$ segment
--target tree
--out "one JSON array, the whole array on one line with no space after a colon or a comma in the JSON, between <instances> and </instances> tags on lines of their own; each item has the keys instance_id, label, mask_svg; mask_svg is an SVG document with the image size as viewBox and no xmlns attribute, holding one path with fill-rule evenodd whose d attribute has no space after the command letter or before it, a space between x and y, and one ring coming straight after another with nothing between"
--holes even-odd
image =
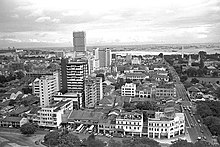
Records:
<instances>
[{"instance_id":1,"label":"tree","mask_svg":"<svg viewBox=\"0 0 220 147\"><path fill-rule=\"evenodd\" d=\"M7 81L4 75L0 75L0 83L5 83Z\"/></svg>"},{"instance_id":2,"label":"tree","mask_svg":"<svg viewBox=\"0 0 220 147\"><path fill-rule=\"evenodd\" d=\"M212 73L212 77L218 77L218 73L219 72L215 71Z\"/></svg>"},{"instance_id":3,"label":"tree","mask_svg":"<svg viewBox=\"0 0 220 147\"><path fill-rule=\"evenodd\" d=\"M80 147L81 145L80 138L79 140L78 136L68 133L66 134L64 134L60 136L59 141L59 145L57 146L61 147L65 147L63 146L68 147L72 147L72 146L76 147Z\"/></svg>"},{"instance_id":4,"label":"tree","mask_svg":"<svg viewBox=\"0 0 220 147\"><path fill-rule=\"evenodd\" d=\"M12 99L10 100L8 105L10 106L14 106L16 103L16 101Z\"/></svg>"},{"instance_id":5,"label":"tree","mask_svg":"<svg viewBox=\"0 0 220 147\"><path fill-rule=\"evenodd\" d=\"M197 113L203 118L204 118L208 116L212 115L212 112L208 105L204 103L200 103L196 106L197 110Z\"/></svg>"},{"instance_id":6,"label":"tree","mask_svg":"<svg viewBox=\"0 0 220 147\"><path fill-rule=\"evenodd\" d=\"M16 75L17 80L18 79L22 79L25 75L22 71L19 71L15 73Z\"/></svg>"},{"instance_id":7,"label":"tree","mask_svg":"<svg viewBox=\"0 0 220 147\"><path fill-rule=\"evenodd\" d=\"M28 87L23 87L25 88L22 88L23 93L25 94L29 94L30 93L31 94L32 93L32 89Z\"/></svg>"},{"instance_id":8,"label":"tree","mask_svg":"<svg viewBox=\"0 0 220 147\"><path fill-rule=\"evenodd\" d=\"M199 81L197 78L193 78L191 81L191 83L195 84L200 82Z\"/></svg>"},{"instance_id":9,"label":"tree","mask_svg":"<svg viewBox=\"0 0 220 147\"><path fill-rule=\"evenodd\" d=\"M57 131L52 131L54 132L50 132L44 136L44 142L48 145L58 145L59 143L59 139L58 141L59 137L59 132Z\"/></svg>"},{"instance_id":10,"label":"tree","mask_svg":"<svg viewBox=\"0 0 220 147\"><path fill-rule=\"evenodd\" d=\"M122 145L120 142L116 141L115 140L111 138L108 143L108 147L121 147Z\"/></svg>"},{"instance_id":11,"label":"tree","mask_svg":"<svg viewBox=\"0 0 220 147\"><path fill-rule=\"evenodd\" d=\"M84 144L88 147L104 147L105 145L105 143L104 142L100 140L95 138L94 134L91 134L87 139L83 141L83 145Z\"/></svg>"},{"instance_id":12,"label":"tree","mask_svg":"<svg viewBox=\"0 0 220 147\"><path fill-rule=\"evenodd\" d=\"M25 123L25 124L21 126L20 130L22 134L31 135L29 134L34 134L36 130L37 129L35 125L31 123Z\"/></svg>"},{"instance_id":13,"label":"tree","mask_svg":"<svg viewBox=\"0 0 220 147\"><path fill-rule=\"evenodd\" d=\"M184 75L180 77L180 81L183 82L185 82L188 78L188 76L186 75Z\"/></svg>"},{"instance_id":14,"label":"tree","mask_svg":"<svg viewBox=\"0 0 220 147\"><path fill-rule=\"evenodd\" d=\"M164 54L163 56L163 53L160 53L158 56L161 58L163 58Z\"/></svg>"}]
</instances>

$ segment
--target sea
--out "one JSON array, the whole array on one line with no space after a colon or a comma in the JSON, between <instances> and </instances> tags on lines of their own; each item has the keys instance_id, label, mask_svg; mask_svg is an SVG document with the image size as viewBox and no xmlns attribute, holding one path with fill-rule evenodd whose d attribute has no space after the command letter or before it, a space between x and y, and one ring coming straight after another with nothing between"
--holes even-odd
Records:
<instances>
[{"instance_id":1,"label":"sea","mask_svg":"<svg viewBox=\"0 0 220 147\"><path fill-rule=\"evenodd\" d=\"M137 45L115 45L95 46L87 46L87 50L90 51L91 51L95 48L110 48L112 53L114 53L120 55L124 55L128 54L135 55L158 55L161 53L165 54L163 55L182 54L196 54L200 52L200 51L204 51L208 53L209 54L213 54L217 53L220 54L220 43L205 43L203 44L182 44L184 45L178 44L157 44ZM63 51L67 53L71 52L73 51L73 47L37 47L33 48L29 47L31 48L17 48L15 49L32 50L38 50L55 52L59 51Z\"/></svg>"}]
</instances>

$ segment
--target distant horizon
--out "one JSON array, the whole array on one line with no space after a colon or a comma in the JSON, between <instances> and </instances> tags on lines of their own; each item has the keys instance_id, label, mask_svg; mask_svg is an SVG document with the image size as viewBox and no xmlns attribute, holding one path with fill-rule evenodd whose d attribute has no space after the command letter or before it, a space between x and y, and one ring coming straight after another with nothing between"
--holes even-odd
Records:
<instances>
[{"instance_id":1,"label":"distant horizon","mask_svg":"<svg viewBox=\"0 0 220 147\"><path fill-rule=\"evenodd\" d=\"M135 44L129 43L124 44L126 43L122 44L103 44L97 45L89 44L85 46L90 47L98 47L113 46L141 46L156 45L154 46L161 45L167 46L172 45L178 45L176 46L180 45L178 46L185 45L203 45L208 44L206 45L211 44L209 45L213 44L214 45L219 44L220 46L220 42L210 42L208 43L149 43L137 44L139 43ZM8 47L12 48L14 47L15 49L22 48L20 49L31 48L70 48L74 46L39 46L19 47L13 46L9 46L7 47L0 47L0 49L8 49Z\"/></svg>"}]
</instances>

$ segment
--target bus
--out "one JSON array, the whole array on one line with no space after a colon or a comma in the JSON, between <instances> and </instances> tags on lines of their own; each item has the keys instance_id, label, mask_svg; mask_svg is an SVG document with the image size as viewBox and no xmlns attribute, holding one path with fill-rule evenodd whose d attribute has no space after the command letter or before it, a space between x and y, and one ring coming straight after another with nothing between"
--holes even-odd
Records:
<instances>
[{"instance_id":1,"label":"bus","mask_svg":"<svg viewBox=\"0 0 220 147\"><path fill-rule=\"evenodd\" d=\"M91 125L88 131L90 132L88 133L92 133L94 128L94 125Z\"/></svg>"},{"instance_id":2,"label":"bus","mask_svg":"<svg viewBox=\"0 0 220 147\"><path fill-rule=\"evenodd\" d=\"M81 124L81 125L77 127L76 132L79 133L83 127L83 124Z\"/></svg>"}]
</instances>

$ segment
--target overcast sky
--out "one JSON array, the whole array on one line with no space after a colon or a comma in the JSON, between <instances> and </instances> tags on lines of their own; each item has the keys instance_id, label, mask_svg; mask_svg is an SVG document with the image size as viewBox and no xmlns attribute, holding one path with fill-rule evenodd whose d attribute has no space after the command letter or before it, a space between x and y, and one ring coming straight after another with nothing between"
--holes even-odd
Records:
<instances>
[{"instance_id":1,"label":"overcast sky","mask_svg":"<svg viewBox=\"0 0 220 147\"><path fill-rule=\"evenodd\" d=\"M72 31L86 31L87 43L89 45L118 44L126 44L179 43L192 43L215 42L220 42L220 0L0 0L0 48L3 47L13 46L17 47L46 46L72 46Z\"/></svg>"}]
</instances>

